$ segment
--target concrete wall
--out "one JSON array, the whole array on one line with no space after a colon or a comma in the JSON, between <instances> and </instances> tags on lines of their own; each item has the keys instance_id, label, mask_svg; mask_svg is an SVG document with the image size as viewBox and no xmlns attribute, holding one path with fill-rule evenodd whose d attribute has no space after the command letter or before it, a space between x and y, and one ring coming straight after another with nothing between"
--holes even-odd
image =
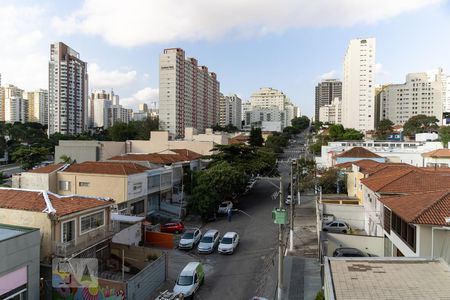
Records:
<instances>
[{"instance_id":1,"label":"concrete wall","mask_svg":"<svg viewBox=\"0 0 450 300\"><path fill-rule=\"evenodd\" d=\"M126 153L126 143L124 142L104 141L98 143L100 143L100 161L104 161L114 156L116 156L121 155Z\"/></svg>"},{"instance_id":2,"label":"concrete wall","mask_svg":"<svg viewBox=\"0 0 450 300\"><path fill-rule=\"evenodd\" d=\"M65 191L58 188L58 194L65 195L75 194L87 196L108 197L113 199L117 203L127 201L127 177L120 175L113 175L85 174L65 172L60 172L57 177L58 181L70 181L70 191ZM88 182L90 186L79 186L79 182Z\"/></svg>"},{"instance_id":3,"label":"concrete wall","mask_svg":"<svg viewBox=\"0 0 450 300\"><path fill-rule=\"evenodd\" d=\"M449 227L446 228L449 230L442 230L442 228L438 230L436 228L434 231L434 257L441 257L446 263L450 265L450 232Z\"/></svg>"},{"instance_id":4,"label":"concrete wall","mask_svg":"<svg viewBox=\"0 0 450 300\"><path fill-rule=\"evenodd\" d=\"M438 164L442 165L443 164L449 166L450 166L450 158L440 158L424 157L424 166L428 166L428 164Z\"/></svg>"},{"instance_id":5,"label":"concrete wall","mask_svg":"<svg viewBox=\"0 0 450 300\"><path fill-rule=\"evenodd\" d=\"M422 257L426 256L428 257L432 255L431 251L432 239L432 226L424 225L416 225L416 251L418 255Z\"/></svg>"},{"instance_id":6,"label":"concrete wall","mask_svg":"<svg viewBox=\"0 0 450 300\"><path fill-rule=\"evenodd\" d=\"M55 162L60 162L60 158L63 154L69 157L73 160L76 160L77 163L81 163L87 161L98 161L100 154L100 145L98 141L81 141L77 140L75 141L67 140L69 141L60 140L59 145L55 146Z\"/></svg>"},{"instance_id":7,"label":"concrete wall","mask_svg":"<svg viewBox=\"0 0 450 300\"><path fill-rule=\"evenodd\" d=\"M120 231L119 233L115 234L111 241L114 243L121 244L138 246L139 243L142 239L142 227L141 223L136 223Z\"/></svg>"},{"instance_id":8,"label":"concrete wall","mask_svg":"<svg viewBox=\"0 0 450 300\"><path fill-rule=\"evenodd\" d=\"M364 158L354 157L355 158L347 157L336 157L336 161L335 164L339 164L349 162L359 161L360 160ZM375 161L381 163L383 163L387 160L383 157L379 157L381 158L365 158L363 159L367 159Z\"/></svg>"},{"instance_id":9,"label":"concrete wall","mask_svg":"<svg viewBox=\"0 0 450 300\"><path fill-rule=\"evenodd\" d=\"M7 209L0 208L0 219L2 223L10 225L22 226L26 227L39 228L40 230L40 240L41 244L40 259L42 261L49 257L52 252L51 243L51 232L52 234L51 225L51 221L46 213L17 210Z\"/></svg>"},{"instance_id":10,"label":"concrete wall","mask_svg":"<svg viewBox=\"0 0 450 300\"><path fill-rule=\"evenodd\" d=\"M166 280L166 256L162 254L157 260L153 262L127 282L127 299L149 299L150 295Z\"/></svg>"},{"instance_id":11,"label":"concrete wall","mask_svg":"<svg viewBox=\"0 0 450 300\"><path fill-rule=\"evenodd\" d=\"M172 149L187 149L203 155L210 155L213 154L209 151L214 148L214 142L202 141L164 141L156 142L152 140L151 141L139 140L133 140L126 142L130 144L128 152L133 153L154 153Z\"/></svg>"},{"instance_id":12,"label":"concrete wall","mask_svg":"<svg viewBox=\"0 0 450 300\"><path fill-rule=\"evenodd\" d=\"M50 183L49 174L43 173L36 173L24 172L22 173L14 176L12 183L12 188L33 189L46 190L50 190Z\"/></svg>"},{"instance_id":13,"label":"concrete wall","mask_svg":"<svg viewBox=\"0 0 450 300\"><path fill-rule=\"evenodd\" d=\"M7 274L25 267L27 268L27 299L34 300L39 298L39 282L40 274L39 270L40 262L40 234L38 229L37 229L13 238L5 240L0 242L0 277L1 277ZM4 224L4 219L0 217L0 219Z\"/></svg>"},{"instance_id":14,"label":"concrete wall","mask_svg":"<svg viewBox=\"0 0 450 300\"><path fill-rule=\"evenodd\" d=\"M147 177L147 173L138 173L140 174L129 175L127 178L127 186L126 190L127 200L131 200L139 198L147 195L148 188ZM134 190L134 185L140 185L142 189L138 190Z\"/></svg>"},{"instance_id":15,"label":"concrete wall","mask_svg":"<svg viewBox=\"0 0 450 300\"><path fill-rule=\"evenodd\" d=\"M327 256L331 256L336 248L349 247L356 248L365 252L378 256L384 256L384 238L382 237L367 236L346 234L330 233L328 231L327 236L328 240L327 251Z\"/></svg>"},{"instance_id":16,"label":"concrete wall","mask_svg":"<svg viewBox=\"0 0 450 300\"><path fill-rule=\"evenodd\" d=\"M361 205L341 204L333 204L323 203L323 214L333 214L335 217L335 219L343 220L347 222L352 228L359 229L364 229L364 209Z\"/></svg>"}]
</instances>

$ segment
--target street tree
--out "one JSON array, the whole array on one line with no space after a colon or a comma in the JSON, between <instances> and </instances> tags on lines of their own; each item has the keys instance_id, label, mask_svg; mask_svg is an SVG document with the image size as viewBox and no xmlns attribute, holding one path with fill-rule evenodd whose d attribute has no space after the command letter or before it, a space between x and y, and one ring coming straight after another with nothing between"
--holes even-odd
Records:
<instances>
[{"instance_id":1,"label":"street tree","mask_svg":"<svg viewBox=\"0 0 450 300\"><path fill-rule=\"evenodd\" d=\"M376 135L378 139L382 139L383 140L387 138L387 136L393 132L393 127L394 123L390 120L388 119L384 119L380 121L379 121L376 128Z\"/></svg>"},{"instance_id":2,"label":"street tree","mask_svg":"<svg viewBox=\"0 0 450 300\"><path fill-rule=\"evenodd\" d=\"M439 134L439 138L444 145L444 147L448 147L448 144L450 140L450 127L448 126L441 126L438 133Z\"/></svg>"},{"instance_id":3,"label":"street tree","mask_svg":"<svg viewBox=\"0 0 450 300\"><path fill-rule=\"evenodd\" d=\"M47 148L43 147L20 147L13 152L12 157L14 161L20 163L21 167L26 170L31 168L35 166L39 163L47 159L49 152Z\"/></svg>"},{"instance_id":4,"label":"street tree","mask_svg":"<svg viewBox=\"0 0 450 300\"><path fill-rule=\"evenodd\" d=\"M250 134L249 143L252 146L257 147L261 147L263 144L264 140L263 140L261 128L253 128L252 126Z\"/></svg>"},{"instance_id":5,"label":"street tree","mask_svg":"<svg viewBox=\"0 0 450 300\"><path fill-rule=\"evenodd\" d=\"M406 121L403 127L403 131L404 135L409 136L413 136L417 133L421 133L428 132L437 131L439 127L438 124L438 120L436 117L432 116L428 116L421 114L412 117Z\"/></svg>"},{"instance_id":6,"label":"street tree","mask_svg":"<svg viewBox=\"0 0 450 300\"><path fill-rule=\"evenodd\" d=\"M343 125L339 124L335 124L331 126L330 126L328 130L328 134L330 139L333 141L341 140L345 132Z\"/></svg>"},{"instance_id":7,"label":"street tree","mask_svg":"<svg viewBox=\"0 0 450 300\"><path fill-rule=\"evenodd\" d=\"M300 132L301 132L308 128L310 124L310 121L308 117L306 116L302 116L300 117L296 117L293 119L291 121L292 126Z\"/></svg>"},{"instance_id":8,"label":"street tree","mask_svg":"<svg viewBox=\"0 0 450 300\"><path fill-rule=\"evenodd\" d=\"M365 135L360 132L352 128L347 128L349 129L345 129L345 131L343 135L342 136L342 140L359 140L363 139L364 136Z\"/></svg>"}]
</instances>

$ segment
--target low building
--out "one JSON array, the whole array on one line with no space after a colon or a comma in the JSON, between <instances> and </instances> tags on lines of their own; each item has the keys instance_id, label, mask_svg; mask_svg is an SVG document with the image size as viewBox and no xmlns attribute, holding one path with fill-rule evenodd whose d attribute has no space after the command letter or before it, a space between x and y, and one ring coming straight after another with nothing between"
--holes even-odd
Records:
<instances>
[{"instance_id":1,"label":"low building","mask_svg":"<svg viewBox=\"0 0 450 300\"><path fill-rule=\"evenodd\" d=\"M429 167L435 167L439 168L442 167L450 167L450 149L438 149L429 152L423 153L422 156L424 160L424 166Z\"/></svg>"},{"instance_id":2,"label":"low building","mask_svg":"<svg viewBox=\"0 0 450 300\"><path fill-rule=\"evenodd\" d=\"M449 265L438 259L419 258L353 257L326 257L324 264L324 295L326 300L345 299L445 299L450 295L450 278Z\"/></svg>"},{"instance_id":3,"label":"low building","mask_svg":"<svg viewBox=\"0 0 450 300\"><path fill-rule=\"evenodd\" d=\"M92 141L70 140L59 140L59 145L55 145L55 162L61 161L61 157L64 155L70 158L78 163L82 163L86 161L103 161L113 156L122 154L126 152L126 142L100 141Z\"/></svg>"},{"instance_id":4,"label":"low building","mask_svg":"<svg viewBox=\"0 0 450 300\"><path fill-rule=\"evenodd\" d=\"M39 299L39 284L40 274L39 270L40 262L40 236L38 228L33 228L0 224L0 299L31 299L29 300Z\"/></svg>"},{"instance_id":5,"label":"low building","mask_svg":"<svg viewBox=\"0 0 450 300\"><path fill-rule=\"evenodd\" d=\"M359 161L357 160L367 159L372 160L376 162L382 163L386 161L386 159L362 147L354 147L342 153L336 154L333 158L332 166L339 164L350 162Z\"/></svg>"}]
</instances>

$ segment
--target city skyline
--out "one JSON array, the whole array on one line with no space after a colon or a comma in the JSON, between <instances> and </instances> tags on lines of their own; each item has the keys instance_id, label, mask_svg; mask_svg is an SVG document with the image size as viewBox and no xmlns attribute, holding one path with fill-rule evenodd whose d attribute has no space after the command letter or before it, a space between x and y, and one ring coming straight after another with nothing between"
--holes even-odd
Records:
<instances>
[{"instance_id":1,"label":"city skyline","mask_svg":"<svg viewBox=\"0 0 450 300\"><path fill-rule=\"evenodd\" d=\"M397 1L391 5L381 5L379 1L370 1L356 8L347 1L340 1L337 12L320 12L317 5L286 1L285 6L291 10L283 9L264 18L271 6L269 1L229 5L217 4L216 8L206 4L201 4L202 11L211 10L210 16L195 20L197 14L184 6L176 14L187 13L182 20L188 29L180 28L172 17L166 20L173 29L172 35L163 25L155 29L140 30L138 24L144 18L138 13L133 23L129 13L143 9L150 9L160 16L144 25L164 22L164 17L170 16L171 5L147 4L137 1L132 1L120 10L121 2L109 1L80 1L63 6L59 3L26 1L18 5L11 1L1 0L0 23L4 29L0 34L0 42L10 45L0 51L0 69L3 84L14 84L28 91L47 87L48 54L50 43L57 41L65 42L82 54L84 60L88 62L89 92L98 89L113 90L122 96L121 103L136 110L139 103L146 102L149 106L158 101L158 55L164 48L181 47L192 56L200 58L202 62L217 73L223 94L236 93L244 100L248 100L252 92L261 87L268 86L283 91L308 117L314 114L314 87L321 78L342 78L342 63L348 41L354 38L377 37L376 84L382 84L402 82L407 73L427 71L441 67L446 71L450 70L450 61L445 55L450 52L450 41L440 38L450 34L449 1ZM231 18L221 25L211 26L219 10L223 10L224 17L230 16L232 10L241 10L241 18ZM292 15L299 12L302 6L311 16L298 22ZM93 21L105 19L120 20L109 26ZM19 16L27 18L28 22L19 22ZM441 34L428 34L437 28ZM243 23L245 16L254 16ZM190 30L190 34L184 35L185 30ZM122 15L117 15L114 11L120 11ZM123 27L118 31L117 24Z\"/></svg>"}]
</instances>

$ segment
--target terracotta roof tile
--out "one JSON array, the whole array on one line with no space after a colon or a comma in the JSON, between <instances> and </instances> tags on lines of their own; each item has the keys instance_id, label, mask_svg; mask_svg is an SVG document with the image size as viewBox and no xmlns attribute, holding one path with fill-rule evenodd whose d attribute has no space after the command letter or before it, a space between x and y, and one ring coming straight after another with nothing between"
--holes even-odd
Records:
<instances>
[{"instance_id":1,"label":"terracotta roof tile","mask_svg":"<svg viewBox=\"0 0 450 300\"><path fill-rule=\"evenodd\" d=\"M446 225L445 218L450 216L450 189L446 189L442 190L420 193L419 193L402 196L388 197L381 197L380 201L405 221L409 223L419 224L440 225Z\"/></svg>"},{"instance_id":2,"label":"terracotta roof tile","mask_svg":"<svg viewBox=\"0 0 450 300\"><path fill-rule=\"evenodd\" d=\"M30 173L51 173L57 170L63 166L65 164L58 163L60 164L53 164L38 168L28 171Z\"/></svg>"},{"instance_id":3,"label":"terracotta roof tile","mask_svg":"<svg viewBox=\"0 0 450 300\"><path fill-rule=\"evenodd\" d=\"M342 168L349 168L353 165L356 165L360 167L360 170L363 170L368 168L372 168L384 163L377 162L373 160L367 159L363 159L359 160L350 162L347 162L335 165L335 167Z\"/></svg>"},{"instance_id":4,"label":"terracotta roof tile","mask_svg":"<svg viewBox=\"0 0 450 300\"><path fill-rule=\"evenodd\" d=\"M111 162L107 161L105 162L85 162L77 164L73 164L63 171L66 172L83 173L98 174L121 175L129 175L141 173L145 172L148 168L138 164L130 162Z\"/></svg>"},{"instance_id":5,"label":"terracotta roof tile","mask_svg":"<svg viewBox=\"0 0 450 300\"><path fill-rule=\"evenodd\" d=\"M244 134L241 134L229 139L229 144L242 144L248 142L250 138L249 136Z\"/></svg>"},{"instance_id":6,"label":"terracotta roof tile","mask_svg":"<svg viewBox=\"0 0 450 300\"><path fill-rule=\"evenodd\" d=\"M450 149L439 149L435 150L428 152L422 154L423 157L441 158L450 158Z\"/></svg>"},{"instance_id":7,"label":"terracotta roof tile","mask_svg":"<svg viewBox=\"0 0 450 300\"><path fill-rule=\"evenodd\" d=\"M388 173L392 171L404 169L418 169L420 168L404 163L381 163L377 165L363 170L363 173L367 175L372 176L376 174L384 174Z\"/></svg>"},{"instance_id":8,"label":"terracotta roof tile","mask_svg":"<svg viewBox=\"0 0 450 300\"><path fill-rule=\"evenodd\" d=\"M178 162L191 161L196 160L202 157L204 155L185 149L173 149L169 150L174 154L166 153L159 153L137 154L132 153L124 155L117 156L109 158L109 160L114 161L142 161L149 162L155 164L169 164Z\"/></svg>"},{"instance_id":9,"label":"terracotta roof tile","mask_svg":"<svg viewBox=\"0 0 450 300\"><path fill-rule=\"evenodd\" d=\"M359 158L380 158L382 157L362 147L354 147L342 153L337 155L337 157Z\"/></svg>"},{"instance_id":10,"label":"terracotta roof tile","mask_svg":"<svg viewBox=\"0 0 450 300\"><path fill-rule=\"evenodd\" d=\"M39 212L43 212L47 207L44 196L45 191L35 191L15 189L5 188L0 188L0 208L18 210ZM109 199L104 199L91 197L87 197L75 195L71 196L61 196L50 193L47 193L53 207L56 211L56 216L62 216L90 209L107 205L112 205L113 201Z\"/></svg>"}]
</instances>

